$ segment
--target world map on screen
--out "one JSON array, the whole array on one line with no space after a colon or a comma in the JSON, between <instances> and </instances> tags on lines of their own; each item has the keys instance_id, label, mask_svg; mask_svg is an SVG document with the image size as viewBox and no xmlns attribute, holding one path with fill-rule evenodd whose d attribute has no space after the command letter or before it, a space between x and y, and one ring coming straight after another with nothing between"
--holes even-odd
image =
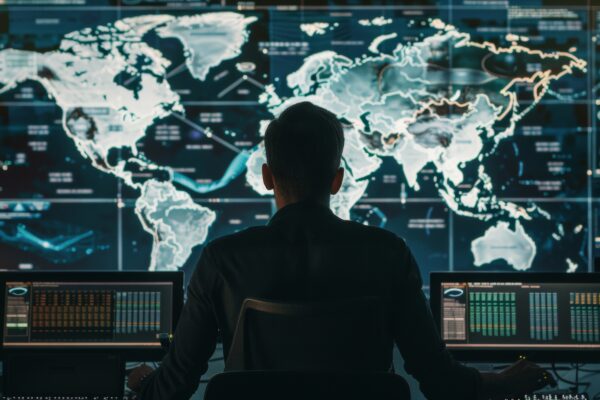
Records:
<instances>
[{"instance_id":1,"label":"world map on screen","mask_svg":"<svg viewBox=\"0 0 600 400\"><path fill-rule=\"evenodd\" d=\"M590 130L581 114L589 115L589 58L578 30L569 26L579 15L561 19L538 10L491 10L524 21L511 29L485 29L484 21L475 26L440 12L410 14L401 9L383 12L339 9L337 13L315 10L308 14L267 8L249 10L183 10L147 13L137 8L114 19L99 12L97 25L89 22L83 9L77 21L81 28L49 35L46 26L59 17L22 9L7 12L9 33L26 14L42 26L33 39L10 34L0 52L0 85L2 128L0 135L0 241L3 269L58 268L177 270L191 268L203 246L214 237L264 223L275 212L271 193L263 187L260 169L265 160L262 136L269 121L294 102L309 101L331 110L344 125L346 144L343 156L345 178L341 191L332 198L331 208L339 217L392 230L405 238L425 271L442 269L587 271L591 262L589 243L591 235Z\"/></svg>"}]
</instances>

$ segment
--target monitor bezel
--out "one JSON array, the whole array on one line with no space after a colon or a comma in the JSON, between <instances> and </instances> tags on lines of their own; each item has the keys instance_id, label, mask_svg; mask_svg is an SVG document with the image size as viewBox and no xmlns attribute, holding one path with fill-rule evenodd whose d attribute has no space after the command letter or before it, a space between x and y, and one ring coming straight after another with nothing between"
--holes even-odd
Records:
<instances>
[{"instance_id":1,"label":"monitor bezel","mask_svg":"<svg viewBox=\"0 0 600 400\"><path fill-rule=\"evenodd\" d=\"M178 271L51 271L0 271L0 282L2 290L0 297L0 309L4 320L5 300L5 282L20 281L97 282L169 282L173 283L173 321L172 332L175 331L183 306L184 290L184 271ZM119 346L112 347L108 346L98 347L42 347L37 348L25 347L4 347L4 321L2 321L2 329L0 329L0 356L3 360L6 355L29 353L40 353L51 354L70 353L74 352L90 354L107 353L119 355L123 360L140 361L160 361L166 353L165 349L161 347L131 347L131 348Z\"/></svg>"},{"instance_id":2,"label":"monitor bezel","mask_svg":"<svg viewBox=\"0 0 600 400\"><path fill-rule=\"evenodd\" d=\"M441 282L489 282L500 281L534 283L600 283L600 273L593 273L589 272L568 274L564 273L534 272L495 272L480 271L476 272L431 272L430 277L430 305L437 329L441 333ZM455 358L462 361L475 362L511 362L523 357L538 362L597 362L600 358L600 349L591 349L587 348L577 349L570 348L566 349L541 349L537 348L523 349L487 349L483 348L473 349L466 349L448 348Z\"/></svg>"}]
</instances>

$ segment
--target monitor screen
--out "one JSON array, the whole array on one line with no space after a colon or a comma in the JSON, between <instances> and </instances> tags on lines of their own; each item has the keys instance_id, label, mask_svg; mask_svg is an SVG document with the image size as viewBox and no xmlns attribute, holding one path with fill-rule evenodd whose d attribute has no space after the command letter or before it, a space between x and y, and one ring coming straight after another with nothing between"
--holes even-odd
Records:
<instances>
[{"instance_id":1,"label":"monitor screen","mask_svg":"<svg viewBox=\"0 0 600 400\"><path fill-rule=\"evenodd\" d=\"M129 273L57 273L0 274L3 278L2 301L3 310L2 333L2 346L4 350L19 349L83 349L160 350L163 343L169 340L174 331L182 301L182 273L136 273L134 277Z\"/></svg>"},{"instance_id":2,"label":"monitor screen","mask_svg":"<svg viewBox=\"0 0 600 400\"><path fill-rule=\"evenodd\" d=\"M441 335L448 348L453 351L485 351L506 351L525 354L535 350L548 352L567 351L594 351L600 354L600 282L596 274L592 280L589 276L583 276L579 279L562 279L542 274L519 275L485 274L432 274L432 307L438 321Z\"/></svg>"},{"instance_id":3,"label":"monitor screen","mask_svg":"<svg viewBox=\"0 0 600 400\"><path fill-rule=\"evenodd\" d=\"M173 284L168 282L143 283L107 282L6 282L5 287L4 338L3 346L8 347L72 346L83 347L97 346L160 347L160 336L172 334L172 315L170 311L172 306Z\"/></svg>"}]
</instances>

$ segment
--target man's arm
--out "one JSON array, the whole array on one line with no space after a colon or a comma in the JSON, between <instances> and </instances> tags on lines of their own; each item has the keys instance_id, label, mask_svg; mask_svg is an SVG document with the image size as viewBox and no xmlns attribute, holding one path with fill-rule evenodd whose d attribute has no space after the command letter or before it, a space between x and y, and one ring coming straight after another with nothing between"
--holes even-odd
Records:
<instances>
[{"instance_id":1,"label":"man's arm","mask_svg":"<svg viewBox=\"0 0 600 400\"><path fill-rule=\"evenodd\" d=\"M191 278L188 288L188 297L179 320L171 346L160 367L143 380L139 398L143 400L155 400L188 399L197 389L201 375L205 373L208 368L208 361L215 349L217 337L217 323L212 304L212 297L218 278L209 245L203 251L201 258Z\"/></svg>"},{"instance_id":2,"label":"man's arm","mask_svg":"<svg viewBox=\"0 0 600 400\"><path fill-rule=\"evenodd\" d=\"M403 241L399 240L397 263L394 267L396 272L393 305L394 318L393 322L395 341L405 361L405 370L412 375L419 381L421 389L428 399L459 399L463 400L476 399L481 383L481 377L478 371L467 367L455 361L445 347L436 327L426 298L422 290L422 282L418 266L411 252Z\"/></svg>"},{"instance_id":3,"label":"man's arm","mask_svg":"<svg viewBox=\"0 0 600 400\"><path fill-rule=\"evenodd\" d=\"M396 343L405 361L405 370L418 380L422 391L429 400L448 399L474 400L479 399L504 399L522 395L542 388L549 384L555 386L556 382L550 374L535 364L522 359L499 373L481 373L456 361L447 350L435 324L429 305L422 290L422 282L418 266L412 254L404 242L400 239L399 250L399 264L396 268L396 287L394 291L394 331Z\"/></svg>"}]
</instances>

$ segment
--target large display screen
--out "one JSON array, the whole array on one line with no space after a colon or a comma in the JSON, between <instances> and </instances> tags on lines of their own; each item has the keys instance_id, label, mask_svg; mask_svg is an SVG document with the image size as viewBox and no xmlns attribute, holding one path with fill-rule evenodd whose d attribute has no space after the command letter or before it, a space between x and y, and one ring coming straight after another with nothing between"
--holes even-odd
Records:
<instances>
[{"instance_id":1,"label":"large display screen","mask_svg":"<svg viewBox=\"0 0 600 400\"><path fill-rule=\"evenodd\" d=\"M350 1L278 2L97 0L4 0L0 10L0 269L57 269L188 270L194 267L203 245L213 238L266 222L275 211L272 195L261 184L260 167L264 160L262 134L267 123L293 102L310 101L334 112L345 126L346 142L343 163L346 173L343 188L331 201L338 216L390 230L405 238L421 267L424 278L433 270L486 270L580 272L592 269L597 215L593 187L597 166L598 79L597 30L600 11L591 1L474 1L364 2Z\"/></svg>"}]
</instances>

